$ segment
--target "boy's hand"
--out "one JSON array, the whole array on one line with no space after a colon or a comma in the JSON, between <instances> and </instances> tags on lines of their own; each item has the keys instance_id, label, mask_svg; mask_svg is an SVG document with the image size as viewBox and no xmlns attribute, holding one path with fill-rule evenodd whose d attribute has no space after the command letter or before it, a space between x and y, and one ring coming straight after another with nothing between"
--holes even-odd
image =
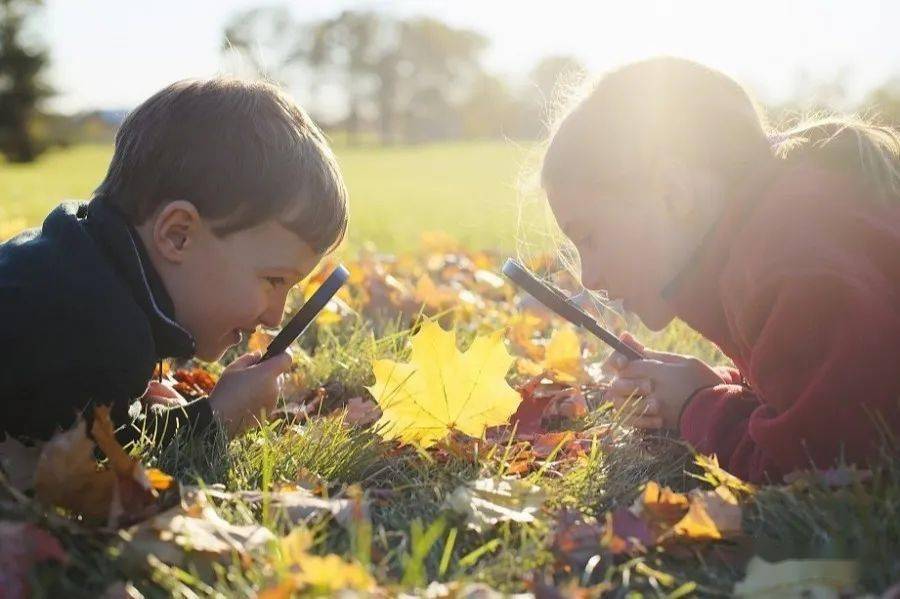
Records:
<instances>
[{"instance_id":1,"label":"boy's hand","mask_svg":"<svg viewBox=\"0 0 900 599\"><path fill-rule=\"evenodd\" d=\"M635 415L630 423L635 427L656 429L663 428L677 429L679 425L678 419L683 405L694 392L703 387L723 383L721 376L703 361L691 356L648 350L629 334L623 333L621 340L642 352L647 359L629 361L625 356L616 352L603 365L604 371L614 376L603 398L620 408L630 402L634 407Z\"/></svg>"},{"instance_id":2,"label":"boy's hand","mask_svg":"<svg viewBox=\"0 0 900 599\"><path fill-rule=\"evenodd\" d=\"M150 380L144 394L141 398L141 402L145 406L160 405L166 407L173 407L185 405L187 402L182 395L167 383L155 380Z\"/></svg>"},{"instance_id":3,"label":"boy's hand","mask_svg":"<svg viewBox=\"0 0 900 599\"><path fill-rule=\"evenodd\" d=\"M213 412L223 423L231 435L239 433L259 419L262 410L269 414L274 410L279 393L278 378L291 368L291 358L286 352L276 355L262 363L258 363L262 354L258 351L242 355L225 368L209 399Z\"/></svg>"}]
</instances>

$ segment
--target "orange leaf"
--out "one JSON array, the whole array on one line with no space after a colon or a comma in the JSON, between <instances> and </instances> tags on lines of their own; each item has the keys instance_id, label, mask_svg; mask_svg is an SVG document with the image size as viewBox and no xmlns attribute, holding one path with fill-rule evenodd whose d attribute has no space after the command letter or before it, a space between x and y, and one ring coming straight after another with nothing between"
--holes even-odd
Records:
<instances>
[{"instance_id":1,"label":"orange leaf","mask_svg":"<svg viewBox=\"0 0 900 599\"><path fill-rule=\"evenodd\" d=\"M689 506L689 501L686 495L672 491L669 487L660 487L658 483L651 481L645 485L643 493L639 499L641 512L669 524L676 522L683 517Z\"/></svg>"},{"instance_id":2,"label":"orange leaf","mask_svg":"<svg viewBox=\"0 0 900 599\"><path fill-rule=\"evenodd\" d=\"M540 434L536 436L532 443L533 452L539 458L547 458L558 446L559 448L557 455L562 455L566 453L568 443L575 439L575 434L571 431L564 431L560 432L553 432Z\"/></svg>"},{"instance_id":3,"label":"orange leaf","mask_svg":"<svg viewBox=\"0 0 900 599\"><path fill-rule=\"evenodd\" d=\"M687 514L672 528L676 534L697 540L716 540L742 531L742 510L732 492L726 486L719 486L714 491L696 492L692 493L690 499L690 507Z\"/></svg>"}]
</instances>

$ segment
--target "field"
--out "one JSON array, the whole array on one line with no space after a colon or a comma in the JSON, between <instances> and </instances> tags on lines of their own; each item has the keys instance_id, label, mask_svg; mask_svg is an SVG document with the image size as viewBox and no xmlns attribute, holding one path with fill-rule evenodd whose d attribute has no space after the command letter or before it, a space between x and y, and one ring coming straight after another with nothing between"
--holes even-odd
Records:
<instances>
[{"instance_id":1,"label":"field","mask_svg":"<svg viewBox=\"0 0 900 599\"><path fill-rule=\"evenodd\" d=\"M517 180L528 151L508 143L485 142L450 145L407 146L385 149L338 147L339 158L351 195L352 221L348 247L351 251L371 242L382 251L410 250L418 247L420 232L424 230L444 230L471 248L513 248L516 231ZM64 199L87 199L105 174L111 154L111 146L83 146L47 155L36 165L0 165L0 223L7 222L6 228L10 233L17 227L38 225L47 212Z\"/></svg>"},{"instance_id":2,"label":"field","mask_svg":"<svg viewBox=\"0 0 900 599\"><path fill-rule=\"evenodd\" d=\"M602 401L596 368L608 354L597 342L580 337L573 346L562 323L539 311L490 274L516 248L517 180L527 152L508 143L483 143L387 148L337 148L351 193L353 225L343 257L359 276L338 305L303 337L283 396L285 415L229 441L217 429L200 438L183 434L162 450L145 441L127 449L141 468L157 468L175 479L153 478L157 490L139 501L122 490L133 488L134 463L113 459L119 452L93 435L109 459L105 473L116 472L114 506L88 505L77 493L60 493L67 509L46 509L41 494L10 476L10 445L0 444L0 461L8 472L0 481L0 545L22 537L41 549L17 554L0 548L0 557L17 556L12 576L38 596L125 596L133 587L152 597L333 595L342 590L378 596L479 597L528 592L541 596L729 596L737 583L764 596L798 593L881 593L900 579L900 461L889 451L883 467L866 472L844 469L754 488L719 469L669 433L644 434L629 426L629 410L616 411ZM516 427L490 427L480 439L453 432L430 447L399 443L372 421L370 388L378 383L377 359L404 362L416 359L409 345L426 333L424 314L457 333L460 349L497 331L516 360L505 376L522 400L515 414ZM0 165L0 238L37 223L62 197L86 197L105 172L109 147L80 147L53 154L31 167ZM696 355L715 364L727 360L680 322L654 335L628 317L606 314L611 327L632 330L648 347ZM168 375L188 397L222 372L220 364L172 364ZM542 214L534 206L525 213L535 220ZM265 334L248 343L266 343Z\"/></svg>"}]
</instances>

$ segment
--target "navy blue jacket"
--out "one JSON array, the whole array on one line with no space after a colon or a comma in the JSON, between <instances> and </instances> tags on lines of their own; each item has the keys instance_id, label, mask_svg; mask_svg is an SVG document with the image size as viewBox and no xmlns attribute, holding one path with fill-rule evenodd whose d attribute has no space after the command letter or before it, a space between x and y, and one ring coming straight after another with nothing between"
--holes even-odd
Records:
<instances>
[{"instance_id":1,"label":"navy blue jacket","mask_svg":"<svg viewBox=\"0 0 900 599\"><path fill-rule=\"evenodd\" d=\"M70 427L78 414L96 404L111 404L114 423L127 425L118 434L123 442L135 437L137 430L128 417L128 406L143 394L157 362L166 357L190 358L196 349L193 337L173 319L174 307L136 232L113 206L97 197L90 202L65 202L51 212L40 228L26 231L0 245L0 430L19 438L47 439L56 431ZM207 427L212 417L208 400L200 399L183 408L145 412L147 432L155 432L158 442L166 442L181 426Z\"/></svg>"}]
</instances>

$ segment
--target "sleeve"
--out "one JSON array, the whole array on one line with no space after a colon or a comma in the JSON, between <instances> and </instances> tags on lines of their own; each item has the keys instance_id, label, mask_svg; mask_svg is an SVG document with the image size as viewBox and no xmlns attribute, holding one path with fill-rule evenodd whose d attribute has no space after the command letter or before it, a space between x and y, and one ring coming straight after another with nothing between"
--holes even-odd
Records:
<instances>
[{"instance_id":1,"label":"sleeve","mask_svg":"<svg viewBox=\"0 0 900 599\"><path fill-rule=\"evenodd\" d=\"M731 303L737 307L729 316L738 343L747 349L752 389L728 383L700 390L684 410L680 421L681 435L703 453L715 453L728 471L753 481L780 480L784 474L800 468L832 466L842 455L849 462L864 462L879 450L877 420L898 425L898 399L900 395L897 368L900 358L900 319L890 301L891 293L874 278L850 278L839 272L822 269L805 273L759 279L754 292Z\"/></svg>"}]
</instances>

